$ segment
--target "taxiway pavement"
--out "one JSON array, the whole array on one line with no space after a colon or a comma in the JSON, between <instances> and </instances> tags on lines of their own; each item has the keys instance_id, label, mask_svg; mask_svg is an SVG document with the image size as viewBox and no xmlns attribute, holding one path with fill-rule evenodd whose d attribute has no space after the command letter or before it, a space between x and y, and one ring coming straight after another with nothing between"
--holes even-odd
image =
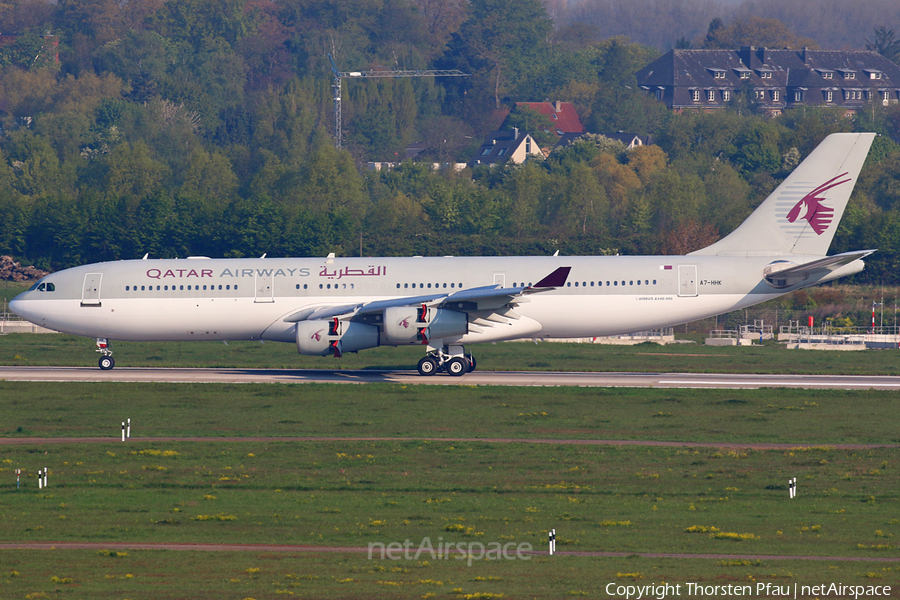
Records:
<instances>
[{"instance_id":1,"label":"taxiway pavement","mask_svg":"<svg viewBox=\"0 0 900 600\"><path fill-rule=\"evenodd\" d=\"M442 374L425 378L410 370L312 370L216 368L152 368L120 367L110 371L102 371L94 367L34 367L0 366L0 380L13 381L74 382L147 382L180 383L392 383L404 384L556 387L560 386L603 387L746 389L772 388L900 390L900 377L890 376L723 374L573 372L507 372L477 371L457 378Z\"/></svg>"}]
</instances>

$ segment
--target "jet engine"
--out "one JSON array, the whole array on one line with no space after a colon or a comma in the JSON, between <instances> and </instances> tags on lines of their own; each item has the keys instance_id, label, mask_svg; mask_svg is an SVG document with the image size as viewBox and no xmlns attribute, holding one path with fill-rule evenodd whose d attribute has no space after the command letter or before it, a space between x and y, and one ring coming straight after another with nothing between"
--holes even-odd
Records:
<instances>
[{"instance_id":1,"label":"jet engine","mask_svg":"<svg viewBox=\"0 0 900 600\"><path fill-rule=\"evenodd\" d=\"M425 304L418 307L411 306L403 307L390 307L385 310L383 323L385 337L391 342L397 344L427 344L429 340L452 336L460 336L468 333L467 315L461 312L442 309L428 308Z\"/></svg>"},{"instance_id":2,"label":"jet engine","mask_svg":"<svg viewBox=\"0 0 900 600\"><path fill-rule=\"evenodd\" d=\"M339 357L345 352L353 352L379 346L379 331L377 327L367 324L341 320L335 318L331 320L303 321L296 323L296 343L299 354L325 356L329 354Z\"/></svg>"}]
</instances>

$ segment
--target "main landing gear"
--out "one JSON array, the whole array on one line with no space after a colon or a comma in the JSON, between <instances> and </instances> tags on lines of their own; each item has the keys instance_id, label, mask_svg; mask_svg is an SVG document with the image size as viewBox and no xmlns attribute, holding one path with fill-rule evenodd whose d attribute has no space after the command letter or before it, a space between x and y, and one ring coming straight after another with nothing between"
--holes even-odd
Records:
<instances>
[{"instance_id":1,"label":"main landing gear","mask_svg":"<svg viewBox=\"0 0 900 600\"><path fill-rule=\"evenodd\" d=\"M97 338L96 340L97 350L95 351L102 353L98 363L101 370L109 370L113 369L115 365L115 361L112 355L111 343L105 338Z\"/></svg>"},{"instance_id":2,"label":"main landing gear","mask_svg":"<svg viewBox=\"0 0 900 600\"><path fill-rule=\"evenodd\" d=\"M455 346L431 352L420 360L417 366L418 372L424 376L430 376L440 372L445 372L452 376L461 376L475 370L476 366L476 360L472 354L466 354L462 346Z\"/></svg>"}]
</instances>

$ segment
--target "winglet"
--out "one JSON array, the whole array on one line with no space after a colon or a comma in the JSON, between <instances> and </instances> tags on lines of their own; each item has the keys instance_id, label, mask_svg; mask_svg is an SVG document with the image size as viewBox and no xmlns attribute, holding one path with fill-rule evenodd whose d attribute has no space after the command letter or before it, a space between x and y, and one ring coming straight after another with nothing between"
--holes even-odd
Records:
<instances>
[{"instance_id":1,"label":"winglet","mask_svg":"<svg viewBox=\"0 0 900 600\"><path fill-rule=\"evenodd\" d=\"M530 287L533 289L538 288L542 288L561 287L565 285L567 279L571 269L571 267L560 267Z\"/></svg>"}]
</instances>

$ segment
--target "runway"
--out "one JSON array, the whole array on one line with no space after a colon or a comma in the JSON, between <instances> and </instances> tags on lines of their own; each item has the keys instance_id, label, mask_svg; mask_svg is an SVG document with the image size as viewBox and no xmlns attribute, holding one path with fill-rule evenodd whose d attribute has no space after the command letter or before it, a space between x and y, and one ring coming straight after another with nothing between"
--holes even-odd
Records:
<instances>
[{"instance_id":1,"label":"runway","mask_svg":"<svg viewBox=\"0 0 900 600\"><path fill-rule=\"evenodd\" d=\"M444 385L554 387L564 386L591 387L738 389L785 388L865 390L900 390L900 376L796 375L750 374L716 374L589 372L505 372L477 371L457 378L442 374L425 378L410 370L315 370L204 368L156 368L120 367L110 371L102 371L95 367L34 367L0 366L0 381L80 382L239 383L391 383L409 385Z\"/></svg>"}]
</instances>

